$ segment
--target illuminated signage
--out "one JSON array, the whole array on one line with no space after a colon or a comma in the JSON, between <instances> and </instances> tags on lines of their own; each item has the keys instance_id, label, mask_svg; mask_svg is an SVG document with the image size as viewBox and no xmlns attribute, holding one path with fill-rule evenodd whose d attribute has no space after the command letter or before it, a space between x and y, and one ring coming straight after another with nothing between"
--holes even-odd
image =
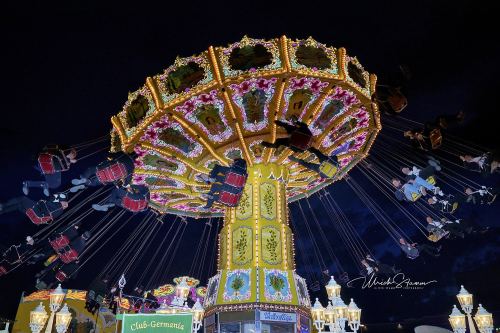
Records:
<instances>
[{"instance_id":1,"label":"illuminated signage","mask_svg":"<svg viewBox=\"0 0 500 333\"><path fill-rule=\"evenodd\" d=\"M191 333L192 329L192 314L123 314L122 330L122 333Z\"/></svg>"},{"instance_id":2,"label":"illuminated signage","mask_svg":"<svg viewBox=\"0 0 500 333\"><path fill-rule=\"evenodd\" d=\"M285 322L291 322L295 323L297 318L295 313L272 312L266 311L260 311L260 320L263 321Z\"/></svg>"}]
</instances>

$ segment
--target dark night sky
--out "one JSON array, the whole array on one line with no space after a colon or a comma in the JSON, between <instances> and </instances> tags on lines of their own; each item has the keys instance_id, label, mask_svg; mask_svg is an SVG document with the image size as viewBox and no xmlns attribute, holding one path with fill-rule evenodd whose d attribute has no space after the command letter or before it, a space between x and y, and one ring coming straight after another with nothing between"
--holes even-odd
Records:
<instances>
[{"instance_id":1,"label":"dark night sky","mask_svg":"<svg viewBox=\"0 0 500 333\"><path fill-rule=\"evenodd\" d=\"M440 113L452 113L463 109L467 114L466 124L454 134L496 150L500 147L498 118L499 103L499 52L495 12L485 1L409 1L360 2L308 1L293 5L290 1L278 6L270 2L212 2L196 3L180 1L169 5L137 2L132 5L90 4L84 3L53 6L40 2L35 4L3 5L0 23L2 34L1 68L2 78L2 118L0 122L1 180L0 202L20 194L20 184L26 175L34 178L33 157L43 144L56 142L71 144L102 136L112 127L108 119L119 111L129 92L141 87L146 77L163 71L178 56L188 56L205 49L210 45L224 45L238 40L244 35L257 38L276 37L284 34L293 38L313 37L321 42L338 47L343 46L383 82L403 63L408 65L414 76L408 88L409 105L404 115L422 122ZM364 310L364 320L381 328L383 323L403 322L408 328L417 323L432 322L444 325L460 283L464 283L481 300L488 310L500 315L500 288L499 205L485 208L468 208L461 213L476 218L479 223L494 226L493 230L484 236L446 243L443 256L435 260L410 261L402 257L381 228L345 183L338 183L330 190L371 247L386 261L421 279L438 279L438 284L423 291L396 292L345 290L345 298L352 295ZM21 290L33 291L33 271L30 267L0 280L1 289L0 316L13 318ZM4 245L17 241L35 229L24 220L12 214L1 217L0 243ZM342 262L349 262L348 256L335 233L326 223L324 213L318 210L324 228ZM189 223L184 239L195 240L201 236L202 224ZM68 283L68 287L85 288L92 277L83 274L76 280ZM185 273L186 265L178 264L168 278ZM179 252L193 256L192 247L187 246ZM362 175L355 171L352 176L364 184ZM296 222L300 221L295 203L292 208ZM310 203L318 209L318 199L313 197ZM312 243L302 235L305 246L310 248ZM298 265L308 258L298 254ZM488 180L491 184L499 182L498 176ZM306 275L304 268L298 267L299 274ZM95 265L104 265L104 261L96 260Z\"/></svg>"}]
</instances>

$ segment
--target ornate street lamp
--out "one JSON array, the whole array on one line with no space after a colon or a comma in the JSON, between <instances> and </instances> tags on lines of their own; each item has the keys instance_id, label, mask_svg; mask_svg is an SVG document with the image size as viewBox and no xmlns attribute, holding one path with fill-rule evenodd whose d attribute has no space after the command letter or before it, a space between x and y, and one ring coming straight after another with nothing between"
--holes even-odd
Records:
<instances>
[{"instance_id":1,"label":"ornate street lamp","mask_svg":"<svg viewBox=\"0 0 500 333\"><path fill-rule=\"evenodd\" d=\"M67 330L71 321L72 317L72 316L67 306L67 304L64 304L64 305L60 311L56 313L56 329L57 333L65 333Z\"/></svg>"},{"instance_id":2,"label":"ornate street lamp","mask_svg":"<svg viewBox=\"0 0 500 333\"><path fill-rule=\"evenodd\" d=\"M49 307L51 312L50 316L49 321L46 328L45 333L51 333L53 326L54 317L55 313L60 307L65 297L65 293L61 287L61 284L58 284L57 288L52 291L49 296Z\"/></svg>"},{"instance_id":3,"label":"ornate street lamp","mask_svg":"<svg viewBox=\"0 0 500 333\"><path fill-rule=\"evenodd\" d=\"M472 311L473 303L473 295L468 292L464 287L462 284L461 287L459 294L458 293L457 298L460 304L463 311L468 315L470 315Z\"/></svg>"},{"instance_id":4,"label":"ornate street lamp","mask_svg":"<svg viewBox=\"0 0 500 333\"><path fill-rule=\"evenodd\" d=\"M323 330L326 324L330 333L345 333L346 321L349 327L352 331L351 333L356 333L360 327L360 323L361 309L356 305L352 299L348 307L343 301L340 296L341 287L332 276L326 287L329 300L326 309L323 307L317 298L311 310L312 317L315 328L317 329L319 333L325 333Z\"/></svg>"},{"instance_id":5,"label":"ornate street lamp","mask_svg":"<svg viewBox=\"0 0 500 333\"><path fill-rule=\"evenodd\" d=\"M191 310L193 313L193 323L192 332L195 333L199 330L201 326L204 313L204 309L202 305L200 303L197 299Z\"/></svg>"},{"instance_id":6,"label":"ornate street lamp","mask_svg":"<svg viewBox=\"0 0 500 333\"><path fill-rule=\"evenodd\" d=\"M333 308L335 313L336 321L336 325L340 332L345 332L345 324L347 320L347 306L342 300L340 297L336 297L333 302Z\"/></svg>"},{"instance_id":7,"label":"ornate street lamp","mask_svg":"<svg viewBox=\"0 0 500 333\"><path fill-rule=\"evenodd\" d=\"M349 326L351 330L355 332L359 329L360 325L361 310L355 303L351 297L350 305L349 303L347 316Z\"/></svg>"},{"instance_id":8,"label":"ornate street lamp","mask_svg":"<svg viewBox=\"0 0 500 333\"><path fill-rule=\"evenodd\" d=\"M481 304L479 304L477 312L475 316L474 315L474 319L481 333L491 333L493 330L493 319L492 314L488 312L483 308Z\"/></svg>"},{"instance_id":9,"label":"ornate street lamp","mask_svg":"<svg viewBox=\"0 0 500 333\"><path fill-rule=\"evenodd\" d=\"M326 286L326 288L329 300L331 301L336 297L340 297L341 286L336 282L333 276L332 275L330 280Z\"/></svg>"},{"instance_id":10,"label":"ornate street lamp","mask_svg":"<svg viewBox=\"0 0 500 333\"><path fill-rule=\"evenodd\" d=\"M190 287L187 282L187 278L185 277L181 277L179 282L176 281L175 294L174 298L171 303L171 305L177 308L182 311L183 311L184 304L187 299L188 296L190 291ZM189 307L187 310L189 311Z\"/></svg>"},{"instance_id":11,"label":"ornate street lamp","mask_svg":"<svg viewBox=\"0 0 500 333\"><path fill-rule=\"evenodd\" d=\"M462 314L455 305L449 318L450 323L455 333L465 333L467 324L466 326L465 315L467 315L467 322L471 333L476 333L476 329L474 324L474 320L481 333L491 333L493 330L493 319L492 314L487 312L480 303L473 321L471 314L473 307L473 295L471 294L461 284L461 288L457 298L464 313L466 314Z\"/></svg>"},{"instance_id":12,"label":"ornate street lamp","mask_svg":"<svg viewBox=\"0 0 500 333\"><path fill-rule=\"evenodd\" d=\"M464 287L462 284L461 287L459 294L457 294L457 298L460 304L462 309L465 313L467 315L467 319L471 333L476 333L476 330L471 316L473 305L473 295L468 292Z\"/></svg>"},{"instance_id":13,"label":"ornate street lamp","mask_svg":"<svg viewBox=\"0 0 500 333\"><path fill-rule=\"evenodd\" d=\"M465 333L466 329L465 315L459 311L455 304L449 317L449 321L454 333Z\"/></svg>"},{"instance_id":14,"label":"ornate street lamp","mask_svg":"<svg viewBox=\"0 0 500 333\"><path fill-rule=\"evenodd\" d=\"M182 278L182 279L179 284L176 285L176 296L180 298L185 301L187 298L189 294L190 288L188 284L187 283L186 278Z\"/></svg>"},{"instance_id":15,"label":"ornate street lamp","mask_svg":"<svg viewBox=\"0 0 500 333\"><path fill-rule=\"evenodd\" d=\"M332 333L335 328L334 326L336 322L336 318L334 309L332 303L329 301L327 306L324 312L324 315L326 324Z\"/></svg>"},{"instance_id":16,"label":"ornate street lamp","mask_svg":"<svg viewBox=\"0 0 500 333\"><path fill-rule=\"evenodd\" d=\"M311 310L314 325L319 332L323 332L325 322L324 318L325 310L319 301L317 297L316 300Z\"/></svg>"},{"instance_id":17,"label":"ornate street lamp","mask_svg":"<svg viewBox=\"0 0 500 333\"><path fill-rule=\"evenodd\" d=\"M40 333L43 328L48 318L48 315L41 301L40 303L35 309L30 312L30 328L32 333Z\"/></svg>"}]
</instances>

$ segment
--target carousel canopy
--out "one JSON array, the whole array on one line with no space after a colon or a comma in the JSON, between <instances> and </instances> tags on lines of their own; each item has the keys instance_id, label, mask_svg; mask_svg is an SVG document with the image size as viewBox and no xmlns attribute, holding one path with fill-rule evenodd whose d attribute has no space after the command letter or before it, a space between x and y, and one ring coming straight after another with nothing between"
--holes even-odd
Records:
<instances>
[{"instance_id":1,"label":"carousel canopy","mask_svg":"<svg viewBox=\"0 0 500 333\"><path fill-rule=\"evenodd\" d=\"M198 179L197 175L208 172L216 164L229 165L234 158L244 158L248 165L273 162L287 165L290 177L286 187L287 200L291 202L307 196L341 178L367 154L380 128L378 109L371 97L375 90L376 76L367 72L355 57L347 56L345 49L326 46L310 38L306 40L292 40L284 37L268 40L247 38L226 47L212 47L198 55L178 59L161 74L147 78L145 86L129 95L122 111L112 119L112 150L136 153L133 183L147 185L151 192L151 206L161 212L197 217L222 216L225 208L217 204L207 211L200 208L205 204L199 195L208 190L208 186ZM346 147L339 156L340 170L333 179L321 179L316 173L308 171L288 159L292 152L287 148L271 149L261 146L262 141L272 141L286 135L285 130L275 125L275 120L288 121L294 116L308 125L314 136L314 147L327 154L340 147ZM306 152L300 156L313 162L316 157Z\"/></svg>"}]
</instances>

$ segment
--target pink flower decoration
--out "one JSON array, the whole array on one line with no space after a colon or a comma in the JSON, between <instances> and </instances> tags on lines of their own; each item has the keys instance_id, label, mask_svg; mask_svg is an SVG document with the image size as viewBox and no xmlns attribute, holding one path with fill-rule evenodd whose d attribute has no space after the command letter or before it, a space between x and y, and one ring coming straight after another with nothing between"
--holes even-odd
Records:
<instances>
[{"instance_id":1,"label":"pink flower decoration","mask_svg":"<svg viewBox=\"0 0 500 333\"><path fill-rule=\"evenodd\" d=\"M299 78L301 79L292 78L291 87L293 89L298 89L302 88L305 84L306 82L306 78Z\"/></svg>"},{"instance_id":2,"label":"pink flower decoration","mask_svg":"<svg viewBox=\"0 0 500 333\"><path fill-rule=\"evenodd\" d=\"M358 123L358 127L364 127L368 125L368 119L363 119L362 121Z\"/></svg>"},{"instance_id":3,"label":"pink flower decoration","mask_svg":"<svg viewBox=\"0 0 500 333\"><path fill-rule=\"evenodd\" d=\"M144 134L144 136L148 139L152 141L156 140L158 136L156 131L152 128L149 128Z\"/></svg>"},{"instance_id":4,"label":"pink flower decoration","mask_svg":"<svg viewBox=\"0 0 500 333\"><path fill-rule=\"evenodd\" d=\"M355 140L357 143L362 142L364 142L366 138L365 136L358 136L360 137L356 137Z\"/></svg>"},{"instance_id":5,"label":"pink flower decoration","mask_svg":"<svg viewBox=\"0 0 500 333\"><path fill-rule=\"evenodd\" d=\"M335 90L335 93L333 94L333 98L338 99L342 99L347 95L347 91L346 91L339 87L338 86Z\"/></svg>"},{"instance_id":6,"label":"pink flower decoration","mask_svg":"<svg viewBox=\"0 0 500 333\"><path fill-rule=\"evenodd\" d=\"M206 103L213 102L214 100L213 96L210 94L203 94L199 96L201 97L200 98L201 102Z\"/></svg>"},{"instance_id":7,"label":"pink flower decoration","mask_svg":"<svg viewBox=\"0 0 500 333\"><path fill-rule=\"evenodd\" d=\"M326 82L321 82L320 80L316 79L314 79L310 85L311 89L314 93L318 93L321 89L327 86L329 84Z\"/></svg>"},{"instance_id":8,"label":"pink flower decoration","mask_svg":"<svg viewBox=\"0 0 500 333\"><path fill-rule=\"evenodd\" d=\"M152 200L156 201L160 201L162 198L161 194L154 192L156 193L151 193L150 197L151 197Z\"/></svg>"},{"instance_id":9,"label":"pink flower decoration","mask_svg":"<svg viewBox=\"0 0 500 333\"><path fill-rule=\"evenodd\" d=\"M154 123L153 127L157 129L162 129L167 128L169 124L168 123L166 120L162 119L161 120L155 123Z\"/></svg>"},{"instance_id":10,"label":"pink flower decoration","mask_svg":"<svg viewBox=\"0 0 500 333\"><path fill-rule=\"evenodd\" d=\"M270 81L264 80L266 79L259 79L257 82L257 87L261 89L268 89L270 85Z\"/></svg>"},{"instance_id":11,"label":"pink flower decoration","mask_svg":"<svg viewBox=\"0 0 500 333\"><path fill-rule=\"evenodd\" d=\"M240 84L241 85L234 84L230 86L232 89L236 91L238 95L242 95L247 92L250 88L250 83L249 81L245 81Z\"/></svg>"},{"instance_id":12,"label":"pink flower decoration","mask_svg":"<svg viewBox=\"0 0 500 333\"><path fill-rule=\"evenodd\" d=\"M193 99L194 100L189 100L185 102L183 106L178 109L182 110L186 112L187 113L188 113L192 112L195 108L195 100Z\"/></svg>"},{"instance_id":13,"label":"pink flower decoration","mask_svg":"<svg viewBox=\"0 0 500 333\"><path fill-rule=\"evenodd\" d=\"M347 108L348 107L358 102L358 98L357 100L356 96L350 94L344 98L344 100L346 104Z\"/></svg>"},{"instance_id":14,"label":"pink flower decoration","mask_svg":"<svg viewBox=\"0 0 500 333\"><path fill-rule=\"evenodd\" d=\"M141 185L143 185L145 181L145 176L141 175L135 175L134 174L133 179L134 184Z\"/></svg>"},{"instance_id":15,"label":"pink flower decoration","mask_svg":"<svg viewBox=\"0 0 500 333\"><path fill-rule=\"evenodd\" d=\"M136 147L135 150L134 150L138 158L140 158L144 157L147 153L146 151L138 147Z\"/></svg>"}]
</instances>

